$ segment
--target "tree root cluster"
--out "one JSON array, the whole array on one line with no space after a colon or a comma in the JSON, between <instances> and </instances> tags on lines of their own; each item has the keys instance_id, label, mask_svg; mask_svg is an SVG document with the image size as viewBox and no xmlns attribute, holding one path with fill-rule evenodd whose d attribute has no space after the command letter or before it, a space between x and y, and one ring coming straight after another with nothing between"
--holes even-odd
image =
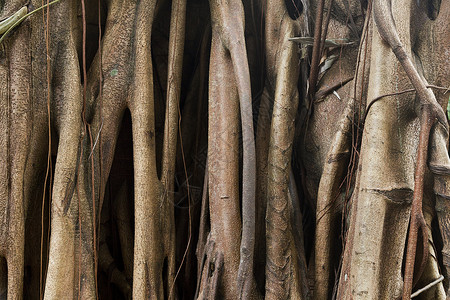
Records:
<instances>
[{"instance_id":1,"label":"tree root cluster","mask_svg":"<svg viewBox=\"0 0 450 300\"><path fill-rule=\"evenodd\" d=\"M43 7L43 1L0 0L2 42L0 61L0 298L13 299L396 299L409 299L416 290L420 299L445 299L449 289L450 261L450 161L448 153L449 128L445 110L448 100L448 68L449 1L371 0L367 1L325 0L208 1L102 0L60 1ZM38 8L43 8L11 27L11 21Z\"/></svg>"}]
</instances>

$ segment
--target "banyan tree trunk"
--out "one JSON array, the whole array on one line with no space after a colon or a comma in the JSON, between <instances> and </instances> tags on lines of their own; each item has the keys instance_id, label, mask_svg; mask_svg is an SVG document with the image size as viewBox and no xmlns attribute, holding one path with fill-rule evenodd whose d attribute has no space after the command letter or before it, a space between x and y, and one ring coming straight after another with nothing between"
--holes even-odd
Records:
<instances>
[{"instance_id":1,"label":"banyan tree trunk","mask_svg":"<svg viewBox=\"0 0 450 300\"><path fill-rule=\"evenodd\" d=\"M400 299L408 299L420 290L419 299L444 299L449 289L450 261L450 162L448 152L449 128L445 110L448 104L450 2L437 0L351 0L165 1L147 0L0 0L0 299Z\"/></svg>"},{"instance_id":2,"label":"banyan tree trunk","mask_svg":"<svg viewBox=\"0 0 450 300\"><path fill-rule=\"evenodd\" d=\"M371 22L373 30L372 39L369 82L367 97L367 108L361 145L355 192L352 198L352 208L349 231L339 283L338 297L360 299L391 299L400 297L408 282L408 277L402 275L407 236L412 234L411 224L417 220L410 210L421 181L425 187L423 191L423 211L425 215L426 227L421 235L422 241L417 243L418 251L429 253L427 261L416 256L416 270L427 270L420 279L416 276L411 284L420 281L417 285L437 279L440 272L430 229L434 203L431 175L434 171L430 163L430 169L418 173L421 147L418 134L428 126L422 117L427 106L434 105L439 113L431 120L437 133L430 136L431 144L436 143L435 138L448 140L448 129L447 121L437 117L443 115L442 108L448 102L438 91L435 95L430 89L426 90L435 100L431 103L425 101L410 74L412 69L419 73L424 86L429 82L445 85L441 77L437 77L434 72L423 68L419 57L427 57L433 48L429 43L427 48L421 43L419 33L423 25L432 27L437 25L441 17L446 15L444 6L441 7L441 13L435 20L431 20L424 9L410 2L394 1L390 3L382 1L374 1L372 10L377 22ZM445 299L444 286L440 283L427 290L424 299ZM439 146L441 154L434 153L423 158L435 160L434 155L448 157L448 150ZM397 32L401 43L394 45L385 37ZM417 89L417 95L402 92L412 85ZM388 19L391 13L396 27L392 24L386 25L381 17ZM415 64L410 70L405 67L406 56ZM398 54L401 46L406 51L404 56ZM444 195L449 191L440 190L439 194ZM435 31L430 29L429 33L433 36ZM408 223L411 229L408 234ZM429 147L427 142L424 149ZM441 125L444 129L438 130Z\"/></svg>"}]
</instances>

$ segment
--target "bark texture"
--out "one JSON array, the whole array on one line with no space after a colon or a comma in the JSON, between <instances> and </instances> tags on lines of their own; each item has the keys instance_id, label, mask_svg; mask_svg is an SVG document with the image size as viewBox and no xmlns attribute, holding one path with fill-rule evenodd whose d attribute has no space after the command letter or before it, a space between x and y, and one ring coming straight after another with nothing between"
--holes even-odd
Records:
<instances>
[{"instance_id":1,"label":"bark texture","mask_svg":"<svg viewBox=\"0 0 450 300\"><path fill-rule=\"evenodd\" d=\"M251 0L190 0L67 0L51 1L0 0L0 283L0 299L400 299L406 299L430 283L436 282L418 295L417 299L445 299L449 291L450 261L450 161L448 152L449 126L445 112L449 101L450 2L437 0Z\"/></svg>"}]
</instances>

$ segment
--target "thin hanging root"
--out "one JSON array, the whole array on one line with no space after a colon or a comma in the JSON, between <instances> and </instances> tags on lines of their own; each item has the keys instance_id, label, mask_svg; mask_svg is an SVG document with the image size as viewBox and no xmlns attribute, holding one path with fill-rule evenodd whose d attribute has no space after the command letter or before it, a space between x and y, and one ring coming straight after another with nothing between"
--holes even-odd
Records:
<instances>
[{"instance_id":1,"label":"thin hanging root","mask_svg":"<svg viewBox=\"0 0 450 300\"><path fill-rule=\"evenodd\" d=\"M448 126L445 114L437 102L433 93L426 87L426 83L422 80L401 42L394 23L392 13L390 0L375 0L374 5L374 19L381 37L392 49L414 87L419 98L421 107L420 114L420 133L417 157L416 169L414 179L414 192L412 204L409 235L408 239L403 292L403 300L410 299L412 290L414 266L417 243L418 230L422 231L424 241L428 241L422 209L422 203L424 183L424 174L426 166L429 136L432 127L437 120L448 130ZM424 256L420 270L423 270L428 254L424 246Z\"/></svg>"},{"instance_id":2,"label":"thin hanging root","mask_svg":"<svg viewBox=\"0 0 450 300\"><path fill-rule=\"evenodd\" d=\"M17 11L12 15L6 19L0 22L0 34L2 34L6 32L8 30L14 25L17 26L16 24L21 18L27 14L27 7L25 6L23 7Z\"/></svg>"}]
</instances>

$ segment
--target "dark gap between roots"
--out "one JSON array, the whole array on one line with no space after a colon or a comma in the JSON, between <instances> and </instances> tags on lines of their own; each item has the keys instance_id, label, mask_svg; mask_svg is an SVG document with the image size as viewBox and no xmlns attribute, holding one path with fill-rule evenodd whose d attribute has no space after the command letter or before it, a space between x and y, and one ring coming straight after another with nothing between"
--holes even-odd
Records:
<instances>
[{"instance_id":1,"label":"dark gap between roots","mask_svg":"<svg viewBox=\"0 0 450 300\"><path fill-rule=\"evenodd\" d=\"M134 235L134 178L133 155L131 116L130 111L127 109L124 114L119 134L109 177L106 186L104 199L101 216L100 235L102 235L102 231L106 231L106 238L104 241L100 240L100 245L105 242L110 253L114 260L114 265L109 266L105 271L99 264L98 275L98 282L99 298L117 300L127 299L123 292L116 284L112 283L112 273L116 269L125 274L124 257L126 253L122 253L121 242L119 232L119 214L123 214L125 209L127 211L126 215L130 216L128 223ZM119 198L118 194L123 192L124 184L126 191L126 203L117 203L124 200ZM128 285L132 286L131 278L127 278Z\"/></svg>"}]
</instances>

